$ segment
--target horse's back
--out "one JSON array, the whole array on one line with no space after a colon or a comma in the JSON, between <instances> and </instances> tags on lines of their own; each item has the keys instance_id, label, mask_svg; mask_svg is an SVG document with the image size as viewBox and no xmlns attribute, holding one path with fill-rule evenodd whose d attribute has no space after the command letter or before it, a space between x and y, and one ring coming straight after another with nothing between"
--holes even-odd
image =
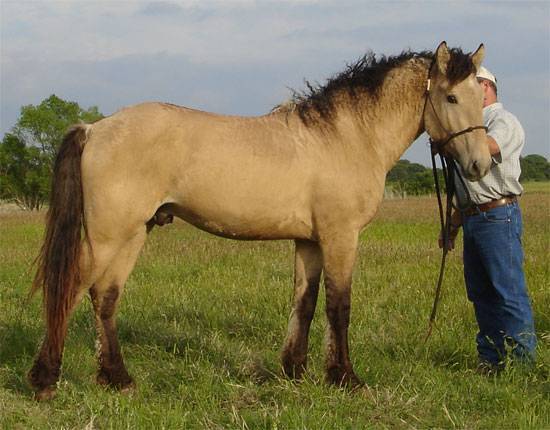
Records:
<instances>
[{"instance_id":1,"label":"horse's back","mask_svg":"<svg viewBox=\"0 0 550 430\"><path fill-rule=\"evenodd\" d=\"M90 210L108 212L111 218L134 219L136 223L147 222L161 205L169 205L174 214L212 233L239 238L273 238L311 235L310 189L311 175L294 148L284 137L284 129L261 117L253 118L223 116L162 103L147 103L126 108L94 125L83 154L83 185L86 196L94 201Z\"/></svg>"}]
</instances>

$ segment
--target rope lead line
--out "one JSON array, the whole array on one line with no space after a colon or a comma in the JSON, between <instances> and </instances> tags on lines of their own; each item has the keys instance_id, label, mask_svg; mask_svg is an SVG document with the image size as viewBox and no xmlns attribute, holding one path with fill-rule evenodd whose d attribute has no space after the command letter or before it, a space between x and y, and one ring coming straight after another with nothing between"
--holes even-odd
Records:
<instances>
[{"instance_id":1,"label":"rope lead line","mask_svg":"<svg viewBox=\"0 0 550 430\"><path fill-rule=\"evenodd\" d=\"M447 158L440 154L440 158L446 191L446 203L445 214L443 211L443 205L441 195L441 190L437 170L434 147L434 143L430 138L430 143L432 147L431 156L432 162L432 166L440 219L440 226L442 234L443 247L442 248L442 255L438 279L436 287L434 301L429 320L428 330L424 342L428 340L432 332L436 317L438 304L440 300L447 254L450 248L451 213L453 205L452 200L455 192L454 171L456 167L452 158Z\"/></svg>"}]
</instances>

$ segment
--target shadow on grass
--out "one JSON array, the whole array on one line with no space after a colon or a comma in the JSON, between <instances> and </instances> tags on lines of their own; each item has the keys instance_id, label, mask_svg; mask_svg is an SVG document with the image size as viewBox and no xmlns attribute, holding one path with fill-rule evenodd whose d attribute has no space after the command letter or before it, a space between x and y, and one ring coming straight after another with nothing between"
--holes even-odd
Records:
<instances>
[{"instance_id":1,"label":"shadow on grass","mask_svg":"<svg viewBox=\"0 0 550 430\"><path fill-rule=\"evenodd\" d=\"M2 347L0 350L0 362L4 364L13 364L18 361L20 361L22 357L34 356L37 350L38 344L37 340L39 336L38 331L19 321L15 321L10 325L4 325L0 326L0 344Z\"/></svg>"},{"instance_id":2,"label":"shadow on grass","mask_svg":"<svg viewBox=\"0 0 550 430\"><path fill-rule=\"evenodd\" d=\"M184 310L180 307L167 305L158 315L141 314L139 318L122 315L117 318L119 340L123 350L129 346L136 346L139 353L133 357L129 351L124 354L126 358L141 362L144 369L149 365L152 373L161 372L170 380L182 380L182 372L191 367L200 368L201 363L208 363L211 369L217 369L229 378L240 383L252 382L258 385L277 379L282 373L277 365L270 365L261 353L266 349L258 341L259 332L237 316L219 315L214 318L196 308ZM21 320L11 320L8 324L0 325L0 364L3 368L0 386L21 395L31 395L32 391L26 380L26 375L31 366L44 335L43 328ZM86 305L81 307L70 320L68 339L73 338L66 345L66 349L73 347L75 342L85 346L91 357L95 356L95 337L92 314ZM156 391L163 390L162 381L152 377L150 381ZM79 385L81 378L70 378L70 370L64 369L64 377L69 377L72 383ZM167 362L174 361L174 365L162 366L158 361ZM93 380L93 375L84 375L84 380ZM172 321L178 321L178 327L174 328Z\"/></svg>"},{"instance_id":3,"label":"shadow on grass","mask_svg":"<svg viewBox=\"0 0 550 430\"><path fill-rule=\"evenodd\" d=\"M268 365L261 352L264 348L258 346L257 338L258 334L253 328L237 324L235 318L225 315L214 319L197 309L189 310L167 307L163 312L163 319L131 321L127 318L118 318L119 337L122 347L131 345L143 348L145 353L151 349L150 355L167 361L174 360L183 360L185 367L208 362L211 367L239 382L251 382L260 385L282 376L278 366ZM162 371L174 373L169 378L181 376L181 366L170 366ZM177 329L170 321L177 320ZM153 363L153 358L146 361Z\"/></svg>"},{"instance_id":4,"label":"shadow on grass","mask_svg":"<svg viewBox=\"0 0 550 430\"><path fill-rule=\"evenodd\" d=\"M39 336L38 331L19 321L15 321L10 325L4 325L0 326L0 363L5 370L5 374L1 382L1 386L6 389L21 394L28 394L32 392L26 380L26 374L31 365L38 348L38 342Z\"/></svg>"}]
</instances>

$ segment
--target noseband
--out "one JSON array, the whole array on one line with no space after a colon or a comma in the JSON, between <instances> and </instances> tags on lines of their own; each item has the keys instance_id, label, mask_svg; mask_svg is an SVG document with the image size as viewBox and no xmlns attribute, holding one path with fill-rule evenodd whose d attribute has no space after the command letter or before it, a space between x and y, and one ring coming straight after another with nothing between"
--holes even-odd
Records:
<instances>
[{"instance_id":1,"label":"noseband","mask_svg":"<svg viewBox=\"0 0 550 430\"><path fill-rule=\"evenodd\" d=\"M440 126L446 133L447 137L441 140L434 140L430 135L429 140L432 152L438 153L442 153L446 145L452 141L455 138L464 134L466 134L478 129L488 130L486 126L481 125L469 127L454 133L447 130L443 124L434 106L431 96L430 90L431 84L431 80L428 76L426 91L425 96L426 96L424 105L423 114L423 119L425 116L427 102L429 102L433 112ZM431 74L431 67L430 72Z\"/></svg>"}]
</instances>

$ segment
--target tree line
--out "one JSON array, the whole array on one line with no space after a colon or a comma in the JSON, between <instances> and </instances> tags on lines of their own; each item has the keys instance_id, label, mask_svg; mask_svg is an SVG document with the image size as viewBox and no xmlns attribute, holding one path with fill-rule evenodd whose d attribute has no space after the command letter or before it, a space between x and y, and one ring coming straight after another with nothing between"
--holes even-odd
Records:
<instances>
[{"instance_id":1,"label":"tree line","mask_svg":"<svg viewBox=\"0 0 550 430\"><path fill-rule=\"evenodd\" d=\"M51 95L36 106L32 105L22 106L20 116L12 130L6 134L0 143L0 200L13 202L25 210L39 210L48 199L54 159L65 133L70 126L79 122L92 123L104 117L95 105L85 110L75 102L63 100L55 95ZM387 175L387 186L400 194L419 195L433 193L434 189L432 170L420 164L403 159L399 161ZM550 181L550 164L546 158L540 155L532 154L520 159L522 173L520 181Z\"/></svg>"},{"instance_id":2,"label":"tree line","mask_svg":"<svg viewBox=\"0 0 550 430\"><path fill-rule=\"evenodd\" d=\"M435 189L432 169L424 166L420 164L411 162L403 158L388 172L386 186L399 194L416 195L421 195L433 193ZM520 182L535 181L550 181L550 164L546 158L537 154L531 154L524 157L520 157L520 163L521 169ZM444 183L441 172L439 170L440 184Z\"/></svg>"}]
</instances>

